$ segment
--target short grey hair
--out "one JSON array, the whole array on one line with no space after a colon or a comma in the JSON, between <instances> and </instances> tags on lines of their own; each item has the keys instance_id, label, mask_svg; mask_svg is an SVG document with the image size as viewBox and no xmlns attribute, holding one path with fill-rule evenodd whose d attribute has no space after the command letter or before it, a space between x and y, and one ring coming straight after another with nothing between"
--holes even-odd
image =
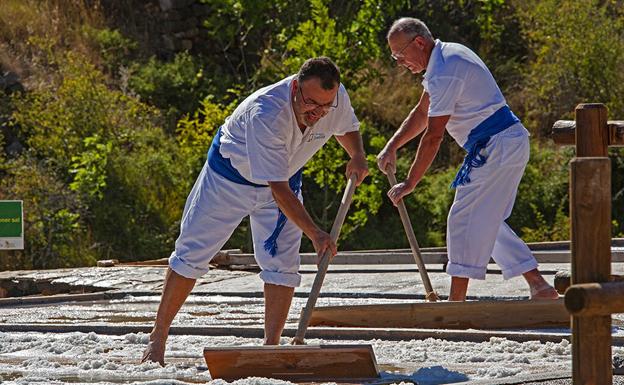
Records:
<instances>
[{"instance_id":1,"label":"short grey hair","mask_svg":"<svg viewBox=\"0 0 624 385\"><path fill-rule=\"evenodd\" d=\"M430 31L424 22L416 18L407 17L403 17L395 21L392 25L390 29L387 34L387 39L396 34L397 33L403 33L411 37L420 36L425 38L433 42L433 37Z\"/></svg>"}]
</instances>

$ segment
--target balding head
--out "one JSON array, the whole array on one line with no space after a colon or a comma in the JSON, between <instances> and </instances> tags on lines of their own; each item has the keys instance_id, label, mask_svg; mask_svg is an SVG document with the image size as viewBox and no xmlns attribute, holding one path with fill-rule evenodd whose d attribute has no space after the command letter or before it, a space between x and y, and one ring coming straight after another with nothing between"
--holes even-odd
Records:
<instances>
[{"instance_id":1,"label":"balding head","mask_svg":"<svg viewBox=\"0 0 624 385\"><path fill-rule=\"evenodd\" d=\"M416 18L404 17L395 21L388 32L387 37L388 40L393 36L399 33L404 34L409 37L420 36L429 41L433 42L433 37L431 33L425 23Z\"/></svg>"}]
</instances>

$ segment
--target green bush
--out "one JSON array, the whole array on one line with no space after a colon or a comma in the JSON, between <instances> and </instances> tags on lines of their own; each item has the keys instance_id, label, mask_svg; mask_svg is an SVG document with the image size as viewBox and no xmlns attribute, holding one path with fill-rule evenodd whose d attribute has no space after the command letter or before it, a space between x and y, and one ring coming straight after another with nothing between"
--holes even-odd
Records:
<instances>
[{"instance_id":1,"label":"green bush","mask_svg":"<svg viewBox=\"0 0 624 385\"><path fill-rule=\"evenodd\" d=\"M136 259L161 257L169 252L177 232L176 223L179 219L189 184L186 167L187 161L178 153L175 141L160 128L158 111L118 91L110 90L106 85L104 76L90 64L71 54L59 61L61 78L58 85L35 91L15 100L14 123L19 126L25 141L34 157L46 160L46 164L57 180L79 196L77 200L84 209L79 217L87 227L76 224L84 234L87 228L99 257L114 257L122 259ZM76 242L77 233L66 239ZM41 217L42 225L47 219Z\"/></svg>"},{"instance_id":2,"label":"green bush","mask_svg":"<svg viewBox=\"0 0 624 385\"><path fill-rule=\"evenodd\" d=\"M104 68L111 74L116 74L119 70L121 66L127 66L130 62L131 54L137 49L138 45L136 41L126 37L117 29L112 30L107 28L99 29L87 24L83 26L83 32L87 37L95 46L94 48L98 51Z\"/></svg>"},{"instance_id":3,"label":"green bush","mask_svg":"<svg viewBox=\"0 0 624 385\"><path fill-rule=\"evenodd\" d=\"M64 183L56 177L54 169L44 160L39 160L28 153L6 163L5 174L0 180L0 196L7 200L24 200L24 229L25 247L23 251L0 251L0 269L39 269L94 265L97 256L93 247L93 239L86 223L86 208L76 193L68 189Z\"/></svg>"},{"instance_id":4,"label":"green bush","mask_svg":"<svg viewBox=\"0 0 624 385\"><path fill-rule=\"evenodd\" d=\"M136 63L130 67L131 76L128 81L129 88L140 96L142 100L162 110L167 118L167 127L174 128L177 120L185 114L194 112L199 106L202 99L213 92L212 81L211 77L204 73L203 67L200 61L186 52L177 54L172 62L167 62L160 61L153 57L145 64Z\"/></svg>"},{"instance_id":5,"label":"green bush","mask_svg":"<svg viewBox=\"0 0 624 385\"><path fill-rule=\"evenodd\" d=\"M624 10L614 2L606 2L595 0L561 1L555 0L516 1L518 9L517 15L522 28L522 35L528 44L530 54L529 61L525 67L524 83L517 97L524 105L524 117L528 127L544 136L548 136L555 120L571 117L571 112L578 103L596 102L605 103L614 116L624 116L624 69L621 58L624 57Z\"/></svg>"}]
</instances>

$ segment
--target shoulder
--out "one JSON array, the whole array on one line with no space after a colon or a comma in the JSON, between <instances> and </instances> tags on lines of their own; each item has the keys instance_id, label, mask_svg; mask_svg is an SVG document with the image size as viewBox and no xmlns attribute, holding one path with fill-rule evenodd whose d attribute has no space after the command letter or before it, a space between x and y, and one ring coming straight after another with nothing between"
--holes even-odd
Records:
<instances>
[{"instance_id":1,"label":"shoulder","mask_svg":"<svg viewBox=\"0 0 624 385\"><path fill-rule=\"evenodd\" d=\"M272 123L279 118L282 113L290 107L290 89L292 76L270 85L259 89L245 99L241 105L244 109L249 119L260 120L266 123Z\"/></svg>"},{"instance_id":2,"label":"shoulder","mask_svg":"<svg viewBox=\"0 0 624 385\"><path fill-rule=\"evenodd\" d=\"M481 61L477 54L469 48L459 43L443 43L441 49L441 54L445 67L455 67L460 66L471 67Z\"/></svg>"}]
</instances>

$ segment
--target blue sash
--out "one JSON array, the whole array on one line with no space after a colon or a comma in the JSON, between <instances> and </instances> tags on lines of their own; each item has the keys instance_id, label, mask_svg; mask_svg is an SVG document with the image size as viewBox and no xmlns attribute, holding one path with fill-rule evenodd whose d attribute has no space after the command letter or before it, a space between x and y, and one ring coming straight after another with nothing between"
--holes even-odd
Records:
<instances>
[{"instance_id":1,"label":"blue sash","mask_svg":"<svg viewBox=\"0 0 624 385\"><path fill-rule=\"evenodd\" d=\"M252 186L255 187L268 187L268 185L262 185L253 183L245 179L232 165L230 159L223 157L220 152L220 139L222 135L221 128L219 128L213 139L213 140L208 152L208 162L211 168L218 174L234 183Z\"/></svg>"},{"instance_id":2,"label":"blue sash","mask_svg":"<svg viewBox=\"0 0 624 385\"><path fill-rule=\"evenodd\" d=\"M514 124L520 122L507 105L499 109L473 129L470 133L464 147L467 152L464 161L450 187L455 188L470 182L469 174L472 168L482 167L487 162L487 156L480 154L481 150L486 147L491 137L503 131Z\"/></svg>"},{"instance_id":3,"label":"blue sash","mask_svg":"<svg viewBox=\"0 0 624 385\"><path fill-rule=\"evenodd\" d=\"M253 183L244 178L232 165L230 160L222 156L220 152L220 140L222 133L220 127L214 137L208 152L208 162L211 169L221 176L232 182L239 184L247 185L255 187L269 187L266 185L262 185ZM265 250L269 252L271 256L275 256L277 252L277 239L288 219L279 208L278 219L274 230L270 237L265 240L264 245ZM303 167L289 179L289 187L297 197L301 189Z\"/></svg>"}]
</instances>

